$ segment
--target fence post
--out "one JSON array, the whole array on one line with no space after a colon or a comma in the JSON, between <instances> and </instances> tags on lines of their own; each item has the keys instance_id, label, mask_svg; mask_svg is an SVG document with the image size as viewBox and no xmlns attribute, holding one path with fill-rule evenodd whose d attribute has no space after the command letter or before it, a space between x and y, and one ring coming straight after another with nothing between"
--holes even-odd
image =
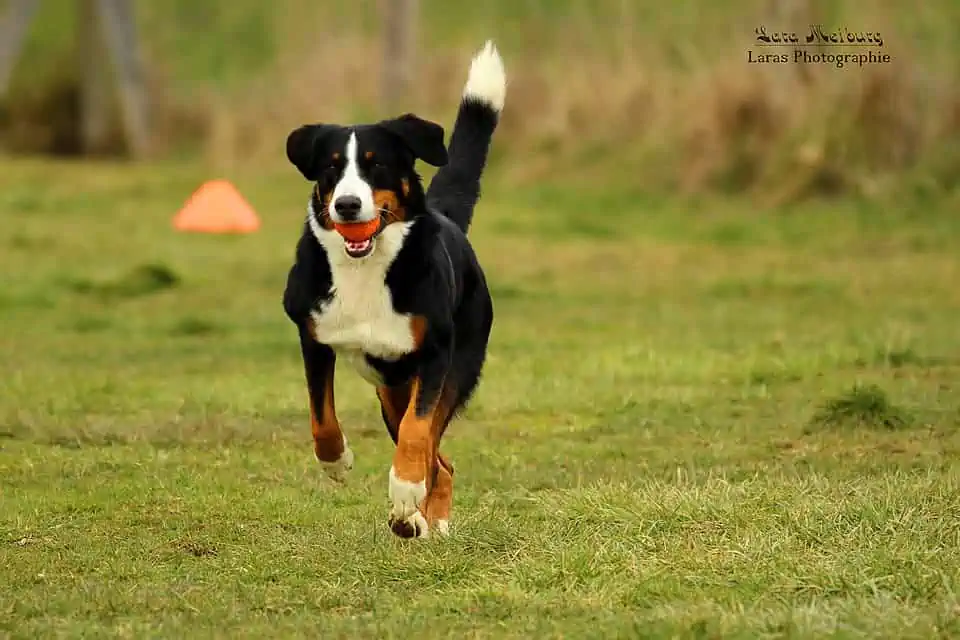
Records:
<instances>
[{"instance_id":1,"label":"fence post","mask_svg":"<svg viewBox=\"0 0 960 640\"><path fill-rule=\"evenodd\" d=\"M767 7L767 15L770 22L768 28L774 31L779 30L794 31L802 38L809 27L814 13L811 0L770 0ZM795 89L794 82L798 81L803 84L808 84L812 78L807 65L797 64L791 64L793 75L779 72L771 74L781 97L787 96ZM765 65L772 71L778 65ZM790 53L786 49L782 53Z\"/></svg>"},{"instance_id":2,"label":"fence post","mask_svg":"<svg viewBox=\"0 0 960 640\"><path fill-rule=\"evenodd\" d=\"M9 0L6 14L0 21L0 100L5 96L9 88L9 82L33 16L39 4L39 0Z\"/></svg>"},{"instance_id":3,"label":"fence post","mask_svg":"<svg viewBox=\"0 0 960 640\"><path fill-rule=\"evenodd\" d=\"M137 39L137 32L132 4L130 0L97 0L97 7L107 50L114 71L119 94L121 115L129 149L134 157L143 157L149 152L150 142L150 131L148 119L148 105L143 74L143 65Z\"/></svg>"},{"instance_id":4,"label":"fence post","mask_svg":"<svg viewBox=\"0 0 960 640\"><path fill-rule=\"evenodd\" d=\"M77 40L78 62L80 73L80 100L81 136L84 152L98 153L106 150L111 132L113 119L112 86L103 39L103 25L98 12L96 0L79 0L77 19Z\"/></svg>"},{"instance_id":5,"label":"fence post","mask_svg":"<svg viewBox=\"0 0 960 640\"><path fill-rule=\"evenodd\" d=\"M388 114L397 109L396 105L406 97L409 88L414 56L419 5L418 0L384 0L380 5L383 16L383 32L384 44L383 48L382 109Z\"/></svg>"}]
</instances>

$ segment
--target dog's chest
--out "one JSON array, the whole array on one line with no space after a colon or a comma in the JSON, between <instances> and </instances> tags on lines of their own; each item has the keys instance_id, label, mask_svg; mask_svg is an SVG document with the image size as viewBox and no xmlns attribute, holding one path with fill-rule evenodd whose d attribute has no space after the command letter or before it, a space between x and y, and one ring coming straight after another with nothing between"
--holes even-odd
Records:
<instances>
[{"instance_id":1,"label":"dog's chest","mask_svg":"<svg viewBox=\"0 0 960 640\"><path fill-rule=\"evenodd\" d=\"M332 262L333 285L331 298L318 306L311 314L315 339L332 347L341 359L350 363L364 378L373 383L379 382L379 376L369 365L364 356L369 355L391 362L414 350L415 343L409 314L396 313L393 306L391 293L385 282L386 266L382 260L369 260L355 264Z\"/></svg>"}]
</instances>

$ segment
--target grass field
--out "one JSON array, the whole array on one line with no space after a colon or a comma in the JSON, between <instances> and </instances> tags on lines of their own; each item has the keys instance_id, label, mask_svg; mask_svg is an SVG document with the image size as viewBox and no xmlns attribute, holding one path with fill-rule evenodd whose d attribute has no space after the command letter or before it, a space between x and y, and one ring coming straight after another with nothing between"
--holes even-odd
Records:
<instances>
[{"instance_id":1,"label":"grass field","mask_svg":"<svg viewBox=\"0 0 960 640\"><path fill-rule=\"evenodd\" d=\"M486 375L473 405L443 441L457 468L452 537L425 541L399 541L387 530L387 474L392 450L371 389L349 370L337 377L338 408L358 462L344 487L326 481L313 460L299 351L279 303L308 189L292 170L230 175L264 217L263 231L246 237L185 236L172 232L169 219L206 174L196 165L130 167L0 160L0 363L0 637L75 637L957 637L960 633L960 307L957 199L906 207L836 201L761 214L734 200L659 201L633 189L573 190L547 184L518 190L492 171L472 234L493 288L497 316Z\"/></svg>"}]
</instances>

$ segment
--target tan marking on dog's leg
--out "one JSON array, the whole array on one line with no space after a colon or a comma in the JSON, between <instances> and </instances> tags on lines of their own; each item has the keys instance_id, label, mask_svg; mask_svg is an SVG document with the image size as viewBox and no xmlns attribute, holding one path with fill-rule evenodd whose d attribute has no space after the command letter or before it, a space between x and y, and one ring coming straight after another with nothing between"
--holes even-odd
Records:
<instances>
[{"instance_id":1,"label":"tan marking on dog's leg","mask_svg":"<svg viewBox=\"0 0 960 640\"><path fill-rule=\"evenodd\" d=\"M448 535L452 505L453 489L453 468L444 455L438 453L438 469L437 478L426 500L426 506L422 507L425 516L430 530L441 535Z\"/></svg>"},{"instance_id":2,"label":"tan marking on dog's leg","mask_svg":"<svg viewBox=\"0 0 960 640\"><path fill-rule=\"evenodd\" d=\"M440 434L452 415L451 403L447 400L453 396L446 387L441 394L436 407L429 415L429 432L432 443L429 447L432 456L432 464L426 464L417 459L417 469L425 468L422 485L416 484L418 498L421 487L425 490L422 501L416 503L418 508L413 514L403 518L398 517L405 513L398 509L395 501L390 521L393 532L400 537L426 537L432 533L446 535L449 527L453 490L453 467L447 458L437 451ZM396 456L394 466L391 470L391 498L399 495L398 489L405 486L396 471ZM411 391L408 407L408 413L415 408L417 385ZM398 440L398 453L403 443L402 436ZM401 434L405 427L401 419Z\"/></svg>"},{"instance_id":3,"label":"tan marking on dog's leg","mask_svg":"<svg viewBox=\"0 0 960 640\"><path fill-rule=\"evenodd\" d=\"M415 378L412 385L408 406L399 426L397 444L390 474L389 494L393 505L391 515L393 520L405 520L414 514L427 495L432 477L430 463L434 456L434 446L432 428L436 406L424 416L418 416L416 410L416 401L420 387L420 380Z\"/></svg>"},{"instance_id":4,"label":"tan marking on dog's leg","mask_svg":"<svg viewBox=\"0 0 960 640\"><path fill-rule=\"evenodd\" d=\"M439 433L449 420L452 410L449 400L452 396L446 388L442 391L435 406L423 418L416 415L416 400L421 382L415 378L411 388L407 409L399 425L396 451L390 473L391 527L398 536L405 537L422 534L411 526L419 516L428 525L436 524L441 530L448 526L452 499L452 464L437 452ZM434 506L428 505L432 499ZM436 470L436 483L433 477Z\"/></svg>"},{"instance_id":5,"label":"tan marking on dog's leg","mask_svg":"<svg viewBox=\"0 0 960 640\"><path fill-rule=\"evenodd\" d=\"M341 429L335 412L333 367L331 363L330 369L327 373L318 408L316 399L311 396L310 405L311 430L313 435L315 455L330 477L339 480L352 468L354 460L353 454L347 443L346 438Z\"/></svg>"}]
</instances>

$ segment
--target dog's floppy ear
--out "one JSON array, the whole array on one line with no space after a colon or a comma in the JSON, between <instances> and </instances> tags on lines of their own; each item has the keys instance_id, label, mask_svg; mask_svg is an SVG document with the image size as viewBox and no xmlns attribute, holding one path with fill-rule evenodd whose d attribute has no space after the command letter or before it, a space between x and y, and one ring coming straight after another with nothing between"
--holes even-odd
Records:
<instances>
[{"instance_id":1,"label":"dog's floppy ear","mask_svg":"<svg viewBox=\"0 0 960 640\"><path fill-rule=\"evenodd\" d=\"M435 167L440 167L446 165L448 161L448 156L444 141L444 130L442 126L409 113L396 118L379 122L381 126L400 138L410 150L414 156Z\"/></svg>"},{"instance_id":2,"label":"dog's floppy ear","mask_svg":"<svg viewBox=\"0 0 960 640\"><path fill-rule=\"evenodd\" d=\"M286 143L286 151L288 159L308 180L316 180L319 176L319 152L322 147L325 138L341 128L339 125L325 124L311 124L302 126L289 133Z\"/></svg>"}]
</instances>

